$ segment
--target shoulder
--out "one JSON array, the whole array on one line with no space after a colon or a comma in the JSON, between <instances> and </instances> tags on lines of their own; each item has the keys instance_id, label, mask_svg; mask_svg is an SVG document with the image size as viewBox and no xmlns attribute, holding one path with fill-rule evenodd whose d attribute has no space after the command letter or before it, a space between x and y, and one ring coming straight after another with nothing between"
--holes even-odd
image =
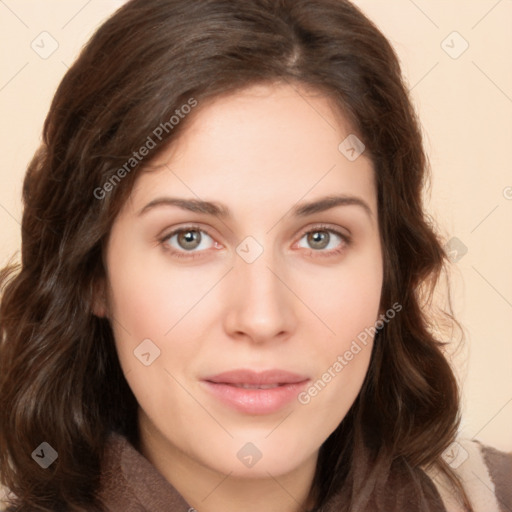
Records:
<instances>
[{"instance_id":1,"label":"shoulder","mask_svg":"<svg viewBox=\"0 0 512 512\"><path fill-rule=\"evenodd\" d=\"M445 450L442 457L451 468L462 484L474 509L474 512L509 512L512 508L512 453L503 452L474 440L464 439L458 439ZM448 512L458 512L463 510L455 498L452 488L445 478L438 472L431 470L427 472L435 484L442 498Z\"/></svg>"},{"instance_id":2,"label":"shoulder","mask_svg":"<svg viewBox=\"0 0 512 512\"><path fill-rule=\"evenodd\" d=\"M481 445L481 449L489 474L494 485L496 498L503 510L512 510L512 452L506 453L487 446Z\"/></svg>"}]
</instances>

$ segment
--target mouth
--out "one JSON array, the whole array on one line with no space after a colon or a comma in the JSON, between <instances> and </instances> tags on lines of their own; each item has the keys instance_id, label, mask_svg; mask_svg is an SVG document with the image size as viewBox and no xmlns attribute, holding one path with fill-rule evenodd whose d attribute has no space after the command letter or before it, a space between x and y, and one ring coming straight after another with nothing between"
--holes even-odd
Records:
<instances>
[{"instance_id":1,"label":"mouth","mask_svg":"<svg viewBox=\"0 0 512 512\"><path fill-rule=\"evenodd\" d=\"M260 385L259 385L244 383L238 384L222 383L218 383L221 384L225 384L240 388L247 389L272 389L280 386L287 385L284 383Z\"/></svg>"},{"instance_id":2,"label":"mouth","mask_svg":"<svg viewBox=\"0 0 512 512\"><path fill-rule=\"evenodd\" d=\"M275 413L294 400L310 379L306 376L282 370L269 370L261 372L245 369L241 369L222 373L202 379L202 383L209 393L224 405L246 414L259 415Z\"/></svg>"}]
</instances>

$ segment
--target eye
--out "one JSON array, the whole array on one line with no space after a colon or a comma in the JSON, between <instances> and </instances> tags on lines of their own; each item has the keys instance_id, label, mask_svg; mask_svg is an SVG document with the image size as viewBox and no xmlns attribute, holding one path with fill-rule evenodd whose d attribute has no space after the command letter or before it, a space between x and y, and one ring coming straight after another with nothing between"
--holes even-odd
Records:
<instances>
[{"instance_id":1,"label":"eye","mask_svg":"<svg viewBox=\"0 0 512 512\"><path fill-rule=\"evenodd\" d=\"M297 247L308 249L312 249L312 252L328 253L326 255L336 254L340 252L349 245L350 241L349 237L332 228L322 227L318 227L303 234L297 245Z\"/></svg>"},{"instance_id":2,"label":"eye","mask_svg":"<svg viewBox=\"0 0 512 512\"><path fill-rule=\"evenodd\" d=\"M166 235L161 241L166 247L171 249L171 251L179 256L184 253L194 253L213 248L218 248L221 246L205 231L196 226L188 226L183 228L177 229Z\"/></svg>"}]
</instances>

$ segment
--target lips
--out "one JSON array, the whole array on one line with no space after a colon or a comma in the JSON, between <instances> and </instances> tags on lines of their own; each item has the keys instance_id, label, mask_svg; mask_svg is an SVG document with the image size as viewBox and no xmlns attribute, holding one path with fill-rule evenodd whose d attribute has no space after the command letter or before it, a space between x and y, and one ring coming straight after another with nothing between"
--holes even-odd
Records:
<instances>
[{"instance_id":1,"label":"lips","mask_svg":"<svg viewBox=\"0 0 512 512\"><path fill-rule=\"evenodd\" d=\"M276 369L259 372L246 369L238 369L207 377L202 382L207 391L225 405L247 414L270 414L279 410L292 401L305 386L310 379L306 376L284 370Z\"/></svg>"}]
</instances>

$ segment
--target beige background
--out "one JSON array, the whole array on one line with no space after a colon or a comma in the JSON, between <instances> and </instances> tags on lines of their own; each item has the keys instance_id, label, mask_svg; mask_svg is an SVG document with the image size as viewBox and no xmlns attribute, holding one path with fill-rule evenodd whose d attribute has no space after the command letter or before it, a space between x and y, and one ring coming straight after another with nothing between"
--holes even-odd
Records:
<instances>
[{"instance_id":1,"label":"beige background","mask_svg":"<svg viewBox=\"0 0 512 512\"><path fill-rule=\"evenodd\" d=\"M357 4L374 20L396 48L424 128L426 145L434 172L429 206L446 240L456 237L451 246L460 248L454 255L453 276L455 312L465 328L467 339L465 348L457 356L457 371L464 384L464 411L461 435L507 450L512 450L512 335L510 325L512 313L512 69L510 54L512 47L512 0L357 0ZM2 150L0 154L0 215L1 237L0 264L4 264L20 246L21 184L25 168L39 142L42 125L53 94L62 76L96 26L123 1L109 0L0 0L0 98ZM57 45L53 54L45 55Z\"/></svg>"}]
</instances>

